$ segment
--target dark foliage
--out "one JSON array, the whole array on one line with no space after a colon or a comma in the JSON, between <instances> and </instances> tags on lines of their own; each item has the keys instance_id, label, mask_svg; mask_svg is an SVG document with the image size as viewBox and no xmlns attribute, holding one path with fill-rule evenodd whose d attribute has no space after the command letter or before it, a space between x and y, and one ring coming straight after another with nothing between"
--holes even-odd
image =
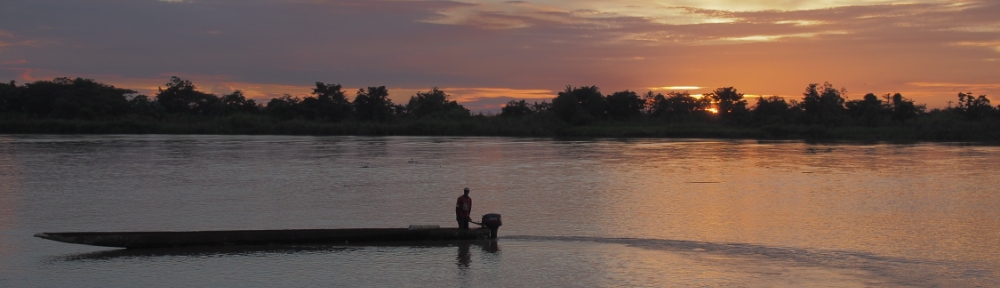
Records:
<instances>
[{"instance_id":1,"label":"dark foliage","mask_svg":"<svg viewBox=\"0 0 1000 288\"><path fill-rule=\"evenodd\" d=\"M709 101L717 105L717 114L723 119L732 122L739 122L743 120L748 116L749 112L747 108L747 102L744 98L744 94L738 92L734 87L726 87L722 88L719 88L704 96Z\"/></svg>"},{"instance_id":2,"label":"dark foliage","mask_svg":"<svg viewBox=\"0 0 1000 288\"><path fill-rule=\"evenodd\" d=\"M795 102L792 103L786 102L784 98L777 96L772 96L768 97L759 97L754 108L751 112L752 118L755 123L765 125L770 124L791 123L794 118L798 108Z\"/></svg>"},{"instance_id":3,"label":"dark foliage","mask_svg":"<svg viewBox=\"0 0 1000 288\"><path fill-rule=\"evenodd\" d=\"M887 98L890 105L890 111L891 119L896 122L904 122L917 117L921 114L923 114L926 108L922 105L915 105L913 101L904 97L899 93L895 93L891 97L887 93L885 97ZM981 96L985 99L985 96Z\"/></svg>"},{"instance_id":4,"label":"dark foliage","mask_svg":"<svg viewBox=\"0 0 1000 288\"><path fill-rule=\"evenodd\" d=\"M696 98L692 96L687 92L670 92L665 96L660 94L656 95L651 104L651 114L656 117L672 120L680 120L687 121L706 118L708 112L706 111L710 103L707 98Z\"/></svg>"},{"instance_id":5,"label":"dark foliage","mask_svg":"<svg viewBox=\"0 0 1000 288\"><path fill-rule=\"evenodd\" d=\"M278 98L274 98L270 100L265 108L267 114L275 118L282 120L290 120L296 118L299 114L299 105L301 101L298 97L294 97L288 94L285 94Z\"/></svg>"},{"instance_id":6,"label":"dark foliage","mask_svg":"<svg viewBox=\"0 0 1000 288\"><path fill-rule=\"evenodd\" d=\"M357 93L353 105L358 119L364 121L371 121L382 122L390 120L396 112L395 106L388 97L389 93L385 86L369 87L366 89L360 89Z\"/></svg>"},{"instance_id":7,"label":"dark foliage","mask_svg":"<svg viewBox=\"0 0 1000 288\"><path fill-rule=\"evenodd\" d=\"M461 119L471 116L470 111L455 101L450 101L448 95L444 92L435 87L431 90L427 92L419 92L412 96L406 106L406 112L410 115L419 118L431 117L441 119Z\"/></svg>"},{"instance_id":8,"label":"dark foliage","mask_svg":"<svg viewBox=\"0 0 1000 288\"><path fill-rule=\"evenodd\" d=\"M165 110L155 101L144 95L139 95L134 97L128 101L128 108L131 114L148 117L157 118L162 118L165 114Z\"/></svg>"},{"instance_id":9,"label":"dark foliage","mask_svg":"<svg viewBox=\"0 0 1000 288\"><path fill-rule=\"evenodd\" d=\"M501 109L500 116L516 116L525 115L533 113L531 106L525 100L515 101L517 100L512 100L505 104Z\"/></svg>"},{"instance_id":10,"label":"dark foliage","mask_svg":"<svg viewBox=\"0 0 1000 288\"><path fill-rule=\"evenodd\" d=\"M518 100L511 100L502 107L501 110L500 116L506 117L515 116L530 115L542 113L552 113L552 104L546 101L536 102L529 104L524 100L516 101Z\"/></svg>"},{"instance_id":11,"label":"dark foliage","mask_svg":"<svg viewBox=\"0 0 1000 288\"><path fill-rule=\"evenodd\" d=\"M184 80L177 77L172 77L170 82L166 83L166 89L162 88L158 88L159 92L156 97L159 104L168 113L181 113L199 115L218 115L221 111L221 102L219 98L211 94L197 91L195 85L188 80Z\"/></svg>"},{"instance_id":12,"label":"dark foliage","mask_svg":"<svg viewBox=\"0 0 1000 288\"><path fill-rule=\"evenodd\" d=\"M360 88L353 102L348 101L341 86L318 82L310 95L302 98L287 94L261 105L238 90L220 97L200 91L189 81L173 76L154 98L87 79L58 78L19 85L14 82L0 83L0 133L163 133L377 135L464 135L610 137L685 137L839 139L909 141L1000 141L1000 110L984 95L960 92L957 106L929 111L898 93L879 96L869 93L861 99L846 101L843 89L836 89L829 83L808 85L800 102L775 96L759 97L751 108L742 94L732 87L719 88L699 98L684 92L672 92L665 95L649 92L640 95L628 90L602 95L596 86L567 87L550 102L509 101L498 116L475 115L437 88L413 95L405 106L393 104L385 86Z\"/></svg>"},{"instance_id":13,"label":"dark foliage","mask_svg":"<svg viewBox=\"0 0 1000 288\"><path fill-rule=\"evenodd\" d=\"M316 82L312 94L316 97L306 97L300 102L302 117L311 120L322 120L335 122L344 120L351 116L354 110L351 103L342 90L342 86L338 84L326 84L322 82Z\"/></svg>"},{"instance_id":14,"label":"dark foliage","mask_svg":"<svg viewBox=\"0 0 1000 288\"><path fill-rule=\"evenodd\" d=\"M844 102L847 113L857 120L863 125L870 127L877 127L882 121L882 119L885 115L885 105L874 93L869 93L864 96L862 100L852 100Z\"/></svg>"},{"instance_id":15,"label":"dark foliage","mask_svg":"<svg viewBox=\"0 0 1000 288\"><path fill-rule=\"evenodd\" d=\"M971 93L959 93L958 96L959 99L956 111L971 120L978 120L994 113L994 107L992 107L988 98L984 94L976 97Z\"/></svg>"},{"instance_id":16,"label":"dark foliage","mask_svg":"<svg viewBox=\"0 0 1000 288\"><path fill-rule=\"evenodd\" d=\"M128 97L136 92L131 90L117 88L88 79L55 78L51 81L36 81L19 87L12 81L8 84L0 84L0 112L17 113L22 113L36 117L72 119L92 119L121 116L129 111Z\"/></svg>"},{"instance_id":17,"label":"dark foliage","mask_svg":"<svg viewBox=\"0 0 1000 288\"><path fill-rule=\"evenodd\" d=\"M22 104L17 101L23 98L20 94L21 90L16 84L13 80L8 83L0 83L0 113L8 112L6 113L20 112Z\"/></svg>"},{"instance_id":18,"label":"dark foliage","mask_svg":"<svg viewBox=\"0 0 1000 288\"><path fill-rule=\"evenodd\" d=\"M238 113L254 114L260 112L261 108L254 99L247 99L239 89L229 94L223 95L220 100L222 106L221 109L222 114L226 115L230 115Z\"/></svg>"},{"instance_id":19,"label":"dark foliage","mask_svg":"<svg viewBox=\"0 0 1000 288\"><path fill-rule=\"evenodd\" d=\"M644 108L644 100L638 96L635 92L626 90L608 95L606 100L607 106L607 114L611 119L620 120L626 120L636 118L640 116Z\"/></svg>"},{"instance_id":20,"label":"dark foliage","mask_svg":"<svg viewBox=\"0 0 1000 288\"><path fill-rule=\"evenodd\" d=\"M801 106L806 117L805 121L809 124L832 126L842 123L844 119L843 115L845 111L844 102L842 95L845 91L835 89L832 84L825 82L822 86L814 83L808 85L802 99Z\"/></svg>"},{"instance_id":21,"label":"dark foliage","mask_svg":"<svg viewBox=\"0 0 1000 288\"><path fill-rule=\"evenodd\" d=\"M565 91L558 93L558 95L552 102L552 111L561 119L576 125L583 125L598 120L604 119L607 105L605 98L596 86L582 87L577 87L567 86Z\"/></svg>"}]
</instances>

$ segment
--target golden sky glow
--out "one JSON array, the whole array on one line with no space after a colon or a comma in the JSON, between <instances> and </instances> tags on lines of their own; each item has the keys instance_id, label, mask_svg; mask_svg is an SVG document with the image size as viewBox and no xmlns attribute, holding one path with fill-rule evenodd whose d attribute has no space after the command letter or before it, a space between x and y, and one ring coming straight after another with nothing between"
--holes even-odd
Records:
<instances>
[{"instance_id":1,"label":"golden sky glow","mask_svg":"<svg viewBox=\"0 0 1000 288\"><path fill-rule=\"evenodd\" d=\"M996 1L877 0L775 1L701 0L642 1L636 0L442 1L343 0L177 1L141 0L113 2L11 0L0 12L0 80L24 82L59 77L84 77L151 94L172 75L188 79L206 91L221 94L237 89L264 102L282 94L307 95L315 81L341 84L347 87L388 86L393 101L404 102L414 93L437 86L474 111L495 110L512 99L548 100L567 86L598 86L606 94L627 89L638 92L680 90L699 95L729 85L750 95L777 95L799 99L807 84L827 82L847 89L850 100L868 93L900 93L930 107L943 107L960 92L1000 96L1000 7Z\"/></svg>"},{"instance_id":2,"label":"golden sky glow","mask_svg":"<svg viewBox=\"0 0 1000 288\"><path fill-rule=\"evenodd\" d=\"M693 86L666 86L664 87L654 87L648 88L652 91L663 90L695 90L700 89L703 87Z\"/></svg>"}]
</instances>

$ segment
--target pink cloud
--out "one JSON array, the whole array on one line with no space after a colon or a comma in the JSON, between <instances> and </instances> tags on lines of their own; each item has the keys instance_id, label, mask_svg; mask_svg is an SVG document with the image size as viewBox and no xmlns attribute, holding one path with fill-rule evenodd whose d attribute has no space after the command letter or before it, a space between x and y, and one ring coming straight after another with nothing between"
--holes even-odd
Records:
<instances>
[{"instance_id":1,"label":"pink cloud","mask_svg":"<svg viewBox=\"0 0 1000 288\"><path fill-rule=\"evenodd\" d=\"M35 81L35 79L32 75L32 69L23 69L21 74L19 78L25 81Z\"/></svg>"},{"instance_id":2,"label":"pink cloud","mask_svg":"<svg viewBox=\"0 0 1000 288\"><path fill-rule=\"evenodd\" d=\"M18 59L20 60L15 60L5 61L1 63L0 64L1 65L16 65L27 64L28 62L29 61L22 59Z\"/></svg>"}]
</instances>

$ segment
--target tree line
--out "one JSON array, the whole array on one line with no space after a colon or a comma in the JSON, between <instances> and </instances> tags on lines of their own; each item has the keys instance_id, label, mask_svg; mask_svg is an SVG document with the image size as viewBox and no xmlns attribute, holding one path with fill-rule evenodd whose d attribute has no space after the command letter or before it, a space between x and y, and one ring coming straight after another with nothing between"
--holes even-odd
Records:
<instances>
[{"instance_id":1,"label":"tree line","mask_svg":"<svg viewBox=\"0 0 1000 288\"><path fill-rule=\"evenodd\" d=\"M985 94L976 97L971 93L958 93L957 106L927 111L926 105L918 104L898 93L879 96L870 92L861 99L847 100L845 89L837 89L830 83L807 85L802 98L789 100L779 96L760 96L752 106L735 87L719 88L700 97L693 96L687 92L656 93L649 91L641 95L633 91L625 90L604 96L596 86L582 87L566 87L552 102L528 103L524 100L508 102L502 109L501 116L552 112L564 121L580 125L609 120L627 120L645 117L670 122L713 121L736 125L798 124L807 125L835 126L854 125L872 127L904 123L926 115L946 113L964 117L968 120L979 120L991 117L1000 118L1000 106L994 108Z\"/></svg>"},{"instance_id":2,"label":"tree line","mask_svg":"<svg viewBox=\"0 0 1000 288\"><path fill-rule=\"evenodd\" d=\"M841 127L873 127L927 125L932 122L948 122L947 128L961 123L996 122L1000 119L1000 107L993 107L986 95L975 96L971 93L958 93L957 103L944 109L929 110L898 93L879 95L868 93L860 99L847 100L845 89L838 89L829 83L807 85L800 99L788 99L777 96L758 97L752 105L735 87L723 87L698 97L685 92L655 93L651 91L644 93L626 90L604 95L597 86L567 87L550 101L528 103L524 100L513 100L505 104L498 115L475 115L437 87L412 95L405 104L397 104L388 98L390 92L383 86L361 88L351 100L341 85L316 82L311 94L301 97L286 94L262 104L248 98L239 90L221 96L201 91L189 80L173 77L151 97L84 78L59 78L32 82L20 85L13 81L0 85L0 113L4 118L105 120L110 119L150 119L168 121L179 116L211 119L243 115L280 121L299 121L323 123L401 123L435 121L515 121L524 127L535 123L556 127L581 127L599 125L628 125L633 122L648 125L667 125L708 124L730 127L749 127L800 126L821 129Z\"/></svg>"},{"instance_id":3,"label":"tree line","mask_svg":"<svg viewBox=\"0 0 1000 288\"><path fill-rule=\"evenodd\" d=\"M57 78L51 81L39 81L18 85L13 80L8 84L0 84L0 113L24 115L31 117L74 119L97 119L126 116L142 116L160 118L171 115L189 115L211 117L238 114L266 115L279 120L303 119L307 120L336 122L349 119L364 121L388 121L398 116L459 118L472 116L470 111L454 101L449 100L445 92L436 88L413 95L405 105L395 104L388 98L389 92L384 86L370 87L358 90L352 102L341 85L316 82L311 95L301 98L287 94L270 100L264 105L246 97L241 90L219 96L199 91L191 81L173 77L164 87L160 87L154 97L139 94L133 90L118 88L89 79L77 78Z\"/></svg>"}]
</instances>

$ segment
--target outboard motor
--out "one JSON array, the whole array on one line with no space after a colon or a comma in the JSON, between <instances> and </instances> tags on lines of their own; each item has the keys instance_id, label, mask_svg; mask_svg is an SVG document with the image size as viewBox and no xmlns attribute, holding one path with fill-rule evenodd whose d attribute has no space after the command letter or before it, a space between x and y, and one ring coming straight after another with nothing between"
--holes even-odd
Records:
<instances>
[{"instance_id":1,"label":"outboard motor","mask_svg":"<svg viewBox=\"0 0 1000 288\"><path fill-rule=\"evenodd\" d=\"M491 235L491 239L497 239L498 228L502 225L501 215L496 213L490 213L482 216L481 225L482 225L490 229Z\"/></svg>"}]
</instances>

